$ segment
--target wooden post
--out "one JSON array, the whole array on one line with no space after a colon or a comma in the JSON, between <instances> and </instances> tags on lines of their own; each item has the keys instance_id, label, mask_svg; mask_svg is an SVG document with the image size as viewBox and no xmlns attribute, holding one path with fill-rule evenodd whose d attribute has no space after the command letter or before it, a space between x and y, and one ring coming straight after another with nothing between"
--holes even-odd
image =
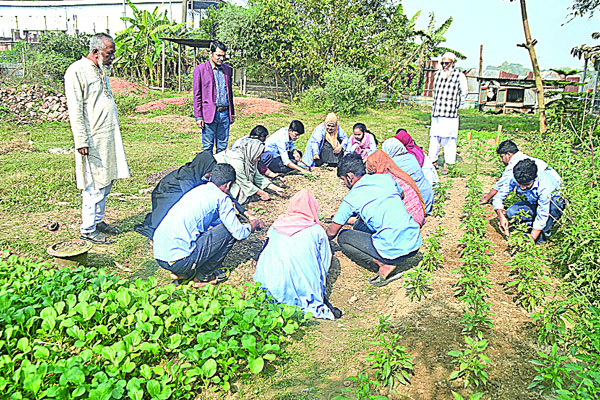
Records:
<instances>
[{"instance_id":1,"label":"wooden post","mask_svg":"<svg viewBox=\"0 0 600 400\"><path fill-rule=\"evenodd\" d=\"M467 138L470 142L472 139L472 131L468 131L467 136Z\"/></svg>"},{"instance_id":2,"label":"wooden post","mask_svg":"<svg viewBox=\"0 0 600 400\"><path fill-rule=\"evenodd\" d=\"M480 47L479 67L479 72L478 70L479 77L482 77L483 67L483 44L481 44Z\"/></svg>"},{"instance_id":3,"label":"wooden post","mask_svg":"<svg viewBox=\"0 0 600 400\"><path fill-rule=\"evenodd\" d=\"M165 48L166 44L164 40L162 40L162 57L161 76L161 91L164 92L165 88Z\"/></svg>"},{"instance_id":4,"label":"wooden post","mask_svg":"<svg viewBox=\"0 0 600 400\"><path fill-rule=\"evenodd\" d=\"M502 131L502 127L504 127L500 124L499 124L497 129L496 142L495 140L496 146L498 146L500 142L500 138Z\"/></svg>"},{"instance_id":5,"label":"wooden post","mask_svg":"<svg viewBox=\"0 0 600 400\"><path fill-rule=\"evenodd\" d=\"M182 78L181 76L182 72L181 53L181 44L178 44L178 88L178 92L181 92Z\"/></svg>"},{"instance_id":6,"label":"wooden post","mask_svg":"<svg viewBox=\"0 0 600 400\"><path fill-rule=\"evenodd\" d=\"M184 33L186 30L187 16L187 8L188 4L187 0L183 0L182 3L182 17L183 29Z\"/></svg>"}]
</instances>

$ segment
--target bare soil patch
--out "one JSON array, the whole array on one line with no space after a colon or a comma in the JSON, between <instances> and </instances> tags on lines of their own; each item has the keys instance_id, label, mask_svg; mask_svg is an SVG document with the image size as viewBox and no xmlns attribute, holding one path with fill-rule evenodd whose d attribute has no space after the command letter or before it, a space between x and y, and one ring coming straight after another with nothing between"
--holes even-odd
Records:
<instances>
[{"instance_id":1,"label":"bare soil patch","mask_svg":"<svg viewBox=\"0 0 600 400\"><path fill-rule=\"evenodd\" d=\"M249 97L234 97L234 105L236 108L236 115L244 115L267 114L286 112L286 104L269 99ZM153 101L136 107L136 112L141 113L153 110L163 110L169 105L174 105L180 107L184 106L186 102L191 101L191 97L187 96L181 97L165 98Z\"/></svg>"},{"instance_id":2,"label":"bare soil patch","mask_svg":"<svg viewBox=\"0 0 600 400\"><path fill-rule=\"evenodd\" d=\"M109 83L112 90L114 94L146 94L150 92L150 90L136 83L127 80L122 78L109 77Z\"/></svg>"}]
</instances>

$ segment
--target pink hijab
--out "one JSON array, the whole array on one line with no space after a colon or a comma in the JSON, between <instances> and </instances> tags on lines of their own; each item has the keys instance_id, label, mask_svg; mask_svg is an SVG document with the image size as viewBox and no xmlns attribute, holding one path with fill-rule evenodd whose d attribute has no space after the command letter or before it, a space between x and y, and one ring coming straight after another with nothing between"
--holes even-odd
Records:
<instances>
[{"instance_id":1,"label":"pink hijab","mask_svg":"<svg viewBox=\"0 0 600 400\"><path fill-rule=\"evenodd\" d=\"M354 135L351 136L352 140L352 144L358 144L358 145L355 150L356 153L360 155L363 159L364 160L368 155L368 151L370 147L370 135L368 132L364 132L363 138L362 141L357 140Z\"/></svg>"},{"instance_id":2,"label":"pink hijab","mask_svg":"<svg viewBox=\"0 0 600 400\"><path fill-rule=\"evenodd\" d=\"M319 223L318 216L318 202L306 189L302 189L290 199L288 207L287 213L279 216L272 226L275 231L290 236L304 229Z\"/></svg>"},{"instance_id":3,"label":"pink hijab","mask_svg":"<svg viewBox=\"0 0 600 400\"><path fill-rule=\"evenodd\" d=\"M422 149L416 144L411 136L407 131L403 129L399 129L394 137L397 139L406 147L407 151L415 156L420 166L422 167L424 163L425 155Z\"/></svg>"}]
</instances>

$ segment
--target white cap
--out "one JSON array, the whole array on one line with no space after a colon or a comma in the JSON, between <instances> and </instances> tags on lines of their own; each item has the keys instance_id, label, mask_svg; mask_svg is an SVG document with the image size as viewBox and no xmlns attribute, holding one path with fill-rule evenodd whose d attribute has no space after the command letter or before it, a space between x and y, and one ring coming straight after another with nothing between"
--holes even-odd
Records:
<instances>
[{"instance_id":1,"label":"white cap","mask_svg":"<svg viewBox=\"0 0 600 400\"><path fill-rule=\"evenodd\" d=\"M450 52L447 52L442 55L442 59L443 59L447 58L453 60L451 61L456 61L456 55L454 53Z\"/></svg>"}]
</instances>

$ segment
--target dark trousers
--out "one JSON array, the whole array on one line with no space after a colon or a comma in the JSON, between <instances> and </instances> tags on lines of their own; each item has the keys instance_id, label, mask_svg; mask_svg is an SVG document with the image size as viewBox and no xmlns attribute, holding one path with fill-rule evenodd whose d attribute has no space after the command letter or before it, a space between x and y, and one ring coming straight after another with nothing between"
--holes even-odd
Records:
<instances>
[{"instance_id":1,"label":"dark trousers","mask_svg":"<svg viewBox=\"0 0 600 400\"><path fill-rule=\"evenodd\" d=\"M275 173L281 173L285 174L293 171L293 169L284 164L280 156L275 156L271 151L265 151L262 155L258 164L259 172L262 174L264 174L268 168ZM291 161L294 162L292 151L287 153Z\"/></svg>"},{"instance_id":2,"label":"dark trousers","mask_svg":"<svg viewBox=\"0 0 600 400\"><path fill-rule=\"evenodd\" d=\"M334 150L331 144L325 140L323 144L319 155L319 159L313 160L316 167L322 166L324 164L334 167L338 165L339 162L343 156L343 151L337 154L334 153Z\"/></svg>"},{"instance_id":3,"label":"dark trousers","mask_svg":"<svg viewBox=\"0 0 600 400\"><path fill-rule=\"evenodd\" d=\"M235 242L235 240L223 224L221 224L201 234L196 241L196 247L190 255L171 264L161 260L157 260L159 266L177 275L189 278L195 277L202 281L208 281L217 269L220 268L223 261Z\"/></svg>"},{"instance_id":4,"label":"dark trousers","mask_svg":"<svg viewBox=\"0 0 600 400\"><path fill-rule=\"evenodd\" d=\"M343 253L358 265L373 272L378 272L378 266L372 261L375 259L385 264L390 265L398 264L411 257L417 254L418 250L412 252L394 259L388 259L381 256L373 245L372 238L373 231L371 231L361 219L358 219L352 230L345 229L340 232L338 237L338 241Z\"/></svg>"},{"instance_id":5,"label":"dark trousers","mask_svg":"<svg viewBox=\"0 0 600 400\"><path fill-rule=\"evenodd\" d=\"M506 216L509 221L514 218L516 218L531 227L537 215L537 204L533 204L525 201L515 203L507 209ZM545 227L542 230L536 242L537 243L544 243L550 237L552 228L562 215L565 205L565 200L560 196L552 196L549 211L549 217ZM527 214L524 216L520 216L520 209Z\"/></svg>"}]
</instances>

